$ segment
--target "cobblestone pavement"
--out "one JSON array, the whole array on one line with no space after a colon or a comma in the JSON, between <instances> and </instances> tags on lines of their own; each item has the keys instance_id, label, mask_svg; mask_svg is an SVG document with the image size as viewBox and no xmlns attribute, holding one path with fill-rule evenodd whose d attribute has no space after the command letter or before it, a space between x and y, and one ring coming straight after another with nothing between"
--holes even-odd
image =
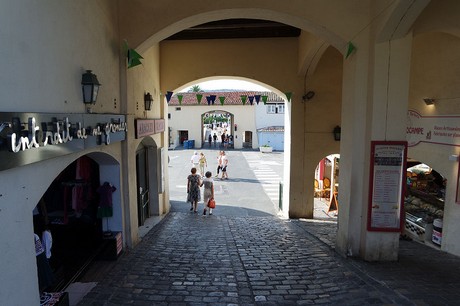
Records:
<instances>
[{"instance_id":1,"label":"cobblestone pavement","mask_svg":"<svg viewBox=\"0 0 460 306\"><path fill-rule=\"evenodd\" d=\"M98 284L78 305L301 305L314 304L337 305L458 305L460 299L458 266L460 262L459 258L425 247L414 242L402 241L401 259L395 263L368 263L355 259L341 257L335 253L331 241L336 224L332 222L282 220L276 217L204 216L187 212L185 208L172 212L148 233L137 247L121 257L110 272L100 280Z\"/></svg>"},{"instance_id":2,"label":"cobblestone pavement","mask_svg":"<svg viewBox=\"0 0 460 306\"><path fill-rule=\"evenodd\" d=\"M324 202L315 203L315 217L320 216L324 220L283 220L272 214L273 204L260 185L256 184L258 179L237 152L230 152L231 162L231 180L215 182L219 190L217 208L212 216L189 213L189 204L184 203L184 178L189 171L189 152L174 152L170 166L171 194L171 212L145 235L139 245L127 251L116 261L84 280L98 282L97 286L80 301L79 305L228 305L307 305L312 304L335 305L460 305L460 258L412 241L400 240L399 261L384 263L369 263L356 258L344 258L335 253L335 245L337 220L324 213ZM279 156L264 156L260 157L262 165L278 165ZM207 152L211 162L210 169L214 169L213 152Z\"/></svg>"}]
</instances>

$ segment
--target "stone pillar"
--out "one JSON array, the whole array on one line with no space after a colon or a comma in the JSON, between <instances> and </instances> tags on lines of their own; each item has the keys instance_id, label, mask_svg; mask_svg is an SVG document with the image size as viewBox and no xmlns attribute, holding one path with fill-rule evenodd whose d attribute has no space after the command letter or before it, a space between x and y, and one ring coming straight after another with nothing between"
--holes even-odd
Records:
<instances>
[{"instance_id":1,"label":"stone pillar","mask_svg":"<svg viewBox=\"0 0 460 306\"><path fill-rule=\"evenodd\" d=\"M297 96L293 97L292 101L285 106L289 117L288 121L285 115L285 161L290 158L290 165L284 164L285 172L284 177L289 179L285 179L284 194L289 193L289 206L288 210L290 218L312 218L313 207L307 207L306 202L306 190L304 185L306 177L311 179L311 175L305 173L305 157L304 153L305 141L305 117L304 106L301 101L301 97Z\"/></svg>"},{"instance_id":2,"label":"stone pillar","mask_svg":"<svg viewBox=\"0 0 460 306\"><path fill-rule=\"evenodd\" d=\"M370 261L391 261L397 259L399 243L399 233L375 232L367 232L367 215L369 184L370 140L405 140L405 133L410 65L410 58L412 35L408 35L401 39L374 44L370 34L364 32L352 42L357 46L357 51L344 61L342 116L342 139L341 143L339 213L337 243L337 250L344 255L353 256L358 256Z\"/></svg>"}]
</instances>

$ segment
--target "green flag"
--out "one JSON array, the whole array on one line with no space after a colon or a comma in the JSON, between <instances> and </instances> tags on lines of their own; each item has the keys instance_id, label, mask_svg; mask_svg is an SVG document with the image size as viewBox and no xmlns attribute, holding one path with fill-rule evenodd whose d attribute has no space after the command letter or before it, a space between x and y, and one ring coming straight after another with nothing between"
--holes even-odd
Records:
<instances>
[{"instance_id":1,"label":"green flag","mask_svg":"<svg viewBox=\"0 0 460 306\"><path fill-rule=\"evenodd\" d=\"M200 103L201 105L201 101L203 96L202 94L196 94L197 100L199 105Z\"/></svg>"},{"instance_id":2,"label":"green flag","mask_svg":"<svg viewBox=\"0 0 460 306\"><path fill-rule=\"evenodd\" d=\"M291 102L292 92L286 92L285 94L288 101L289 102Z\"/></svg>"},{"instance_id":3,"label":"green flag","mask_svg":"<svg viewBox=\"0 0 460 306\"><path fill-rule=\"evenodd\" d=\"M269 97L265 95L263 95L265 96L261 96L262 100L264 104L265 106L268 98Z\"/></svg>"},{"instance_id":4,"label":"green flag","mask_svg":"<svg viewBox=\"0 0 460 306\"><path fill-rule=\"evenodd\" d=\"M247 96L243 95L241 97L240 95L242 102L242 104L245 105L247 98Z\"/></svg>"},{"instance_id":5,"label":"green flag","mask_svg":"<svg viewBox=\"0 0 460 306\"><path fill-rule=\"evenodd\" d=\"M178 94L176 95L179 101L179 104L182 105L182 103L183 95L180 95Z\"/></svg>"},{"instance_id":6,"label":"green flag","mask_svg":"<svg viewBox=\"0 0 460 306\"><path fill-rule=\"evenodd\" d=\"M224 105L225 96L220 96L219 98L221 105Z\"/></svg>"},{"instance_id":7,"label":"green flag","mask_svg":"<svg viewBox=\"0 0 460 306\"><path fill-rule=\"evenodd\" d=\"M143 58L138 52L133 49L131 49L129 48L126 40L125 39L123 45L124 53L126 54L128 61L128 69L136 66L142 64L140 60L140 59L144 59Z\"/></svg>"},{"instance_id":8,"label":"green flag","mask_svg":"<svg viewBox=\"0 0 460 306\"><path fill-rule=\"evenodd\" d=\"M353 42L348 42L347 48L346 59L351 55L356 48L352 43Z\"/></svg>"}]
</instances>

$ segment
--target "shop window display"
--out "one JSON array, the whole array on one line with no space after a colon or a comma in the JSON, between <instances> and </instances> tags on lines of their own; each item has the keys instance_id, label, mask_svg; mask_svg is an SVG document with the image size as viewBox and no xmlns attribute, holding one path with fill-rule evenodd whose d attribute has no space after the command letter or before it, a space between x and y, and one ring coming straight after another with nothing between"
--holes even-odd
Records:
<instances>
[{"instance_id":1,"label":"shop window display","mask_svg":"<svg viewBox=\"0 0 460 306\"><path fill-rule=\"evenodd\" d=\"M405 201L405 233L409 237L428 244L441 245L442 229L442 221L444 213L444 202L446 181L440 173L424 164L413 161L407 165L415 164L407 169L407 187Z\"/></svg>"}]
</instances>

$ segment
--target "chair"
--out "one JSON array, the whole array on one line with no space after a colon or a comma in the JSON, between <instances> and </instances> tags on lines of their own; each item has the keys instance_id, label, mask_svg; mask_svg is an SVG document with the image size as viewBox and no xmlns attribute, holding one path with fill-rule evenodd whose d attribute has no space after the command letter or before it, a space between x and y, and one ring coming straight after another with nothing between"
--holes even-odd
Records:
<instances>
[{"instance_id":1,"label":"chair","mask_svg":"<svg viewBox=\"0 0 460 306\"><path fill-rule=\"evenodd\" d=\"M323 193L322 197L325 198L330 198L330 194L331 186L330 179L326 177L324 177L323 180Z\"/></svg>"},{"instance_id":2,"label":"chair","mask_svg":"<svg viewBox=\"0 0 460 306\"><path fill-rule=\"evenodd\" d=\"M321 199L322 195L322 189L319 188L319 183L317 179L315 179L314 182L314 197L317 198L315 197L320 197Z\"/></svg>"}]
</instances>

